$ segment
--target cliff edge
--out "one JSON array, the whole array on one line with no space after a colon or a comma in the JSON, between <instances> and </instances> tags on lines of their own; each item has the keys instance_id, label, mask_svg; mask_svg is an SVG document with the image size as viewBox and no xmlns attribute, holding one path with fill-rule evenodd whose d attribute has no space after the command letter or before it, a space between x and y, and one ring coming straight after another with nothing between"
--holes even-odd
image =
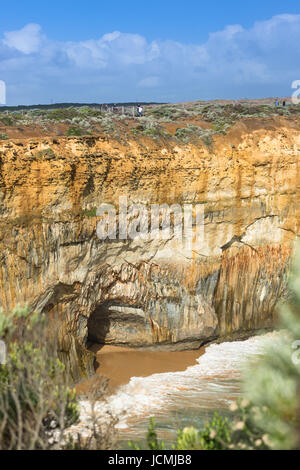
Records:
<instances>
[{"instance_id":1,"label":"cliff edge","mask_svg":"<svg viewBox=\"0 0 300 470\"><path fill-rule=\"evenodd\" d=\"M286 294L287 270L295 238L300 235L300 140L299 125L287 120L273 118L267 122L254 119L238 123L225 135L214 135L212 145L201 143L180 144L156 142L145 137L142 141L119 142L112 139L94 136L61 138L48 137L0 141L0 300L2 306L7 312L18 304L28 303L30 308L46 314L53 326L48 333L57 336L61 356L69 367L74 380L92 373L94 356L87 348L88 341L137 347L156 347L178 349L196 348L212 339L274 325L275 306ZM163 240L100 240L96 234L97 220L96 211L101 203L113 204L118 209L119 196L127 196L128 203L157 204L202 205L204 216L204 238L199 249L186 253L172 236Z\"/></svg>"}]
</instances>

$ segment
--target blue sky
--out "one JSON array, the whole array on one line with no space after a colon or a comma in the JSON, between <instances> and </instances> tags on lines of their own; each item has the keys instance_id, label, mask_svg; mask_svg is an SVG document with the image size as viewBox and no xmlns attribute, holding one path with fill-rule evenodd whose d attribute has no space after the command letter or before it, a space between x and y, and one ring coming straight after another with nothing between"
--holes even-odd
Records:
<instances>
[{"instance_id":1,"label":"blue sky","mask_svg":"<svg viewBox=\"0 0 300 470\"><path fill-rule=\"evenodd\" d=\"M300 2L292 1L264 0L248 2L235 1L165 0L110 0L71 0L52 1L12 0L1 5L0 26L0 80L5 80L7 87L7 104L28 104L64 101L97 102L154 100L159 101L181 101L201 99L282 96L291 95L291 82L300 78Z\"/></svg>"}]
</instances>

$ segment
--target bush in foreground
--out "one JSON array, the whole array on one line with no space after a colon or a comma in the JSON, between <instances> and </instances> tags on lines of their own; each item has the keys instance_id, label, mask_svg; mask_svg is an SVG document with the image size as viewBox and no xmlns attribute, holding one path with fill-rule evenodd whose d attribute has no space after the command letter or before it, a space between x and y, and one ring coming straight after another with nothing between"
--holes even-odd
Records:
<instances>
[{"instance_id":1,"label":"bush in foreground","mask_svg":"<svg viewBox=\"0 0 300 470\"><path fill-rule=\"evenodd\" d=\"M57 357L54 350L50 349L45 340L44 327L44 318L35 314L29 314L27 309L19 308L7 316L0 312L0 338L4 339L8 349L5 363L0 366L0 449L12 449L21 450L46 449L61 445L64 430L78 420L79 412L75 392L67 386L64 366Z\"/></svg>"},{"instance_id":2,"label":"bush in foreground","mask_svg":"<svg viewBox=\"0 0 300 470\"><path fill-rule=\"evenodd\" d=\"M57 345L49 345L47 339L47 326L42 315L29 313L28 309L19 308L7 315L0 311L0 337L1 341L0 358L1 362L0 367L0 450L44 450L53 449L62 450L93 449L97 450L113 448L116 442L116 435L114 426L116 422L115 417L108 412L95 414L95 403L105 391L102 377L97 377L95 395L87 397L90 401L90 411L88 433L84 438L70 427L79 420L79 407L75 390L69 387L64 364L59 359L57 355ZM7 348L6 360L3 361L3 341ZM102 410L102 404L98 405L98 410Z\"/></svg>"}]
</instances>

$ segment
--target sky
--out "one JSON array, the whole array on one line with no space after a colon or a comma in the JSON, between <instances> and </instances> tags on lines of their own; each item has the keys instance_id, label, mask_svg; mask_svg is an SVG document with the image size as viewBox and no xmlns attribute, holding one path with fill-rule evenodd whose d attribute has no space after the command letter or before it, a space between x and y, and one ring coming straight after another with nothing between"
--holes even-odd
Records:
<instances>
[{"instance_id":1,"label":"sky","mask_svg":"<svg viewBox=\"0 0 300 470\"><path fill-rule=\"evenodd\" d=\"M295 80L300 80L300 5L297 1L255 0L248 2L224 0L220 1L198 0L109 0L43 0L11 0L0 6L0 79L6 83L6 105L64 102L97 102L154 101L173 102L206 99L230 99L287 96L292 94L291 83Z\"/></svg>"}]
</instances>

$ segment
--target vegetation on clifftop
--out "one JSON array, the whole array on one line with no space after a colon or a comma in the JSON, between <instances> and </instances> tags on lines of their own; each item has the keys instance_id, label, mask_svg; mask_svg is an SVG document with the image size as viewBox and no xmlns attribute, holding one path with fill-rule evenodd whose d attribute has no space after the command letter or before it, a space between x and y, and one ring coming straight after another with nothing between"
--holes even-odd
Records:
<instances>
[{"instance_id":1,"label":"vegetation on clifftop","mask_svg":"<svg viewBox=\"0 0 300 470\"><path fill-rule=\"evenodd\" d=\"M168 139L186 143L197 140L202 140L206 146L212 146L212 136L216 134L225 134L233 125L241 120L254 119L264 119L281 116L294 119L300 117L300 106L294 105L286 99L286 106L274 107L274 100L241 101L207 101L202 101L178 104L145 104L142 118L137 116L136 107L131 105L110 106L104 105L67 106L51 109L45 108L9 110L0 112L0 133L6 133L9 138L46 135L67 136L96 135L104 134L125 141L129 138L136 138L147 137L155 140Z\"/></svg>"}]
</instances>

